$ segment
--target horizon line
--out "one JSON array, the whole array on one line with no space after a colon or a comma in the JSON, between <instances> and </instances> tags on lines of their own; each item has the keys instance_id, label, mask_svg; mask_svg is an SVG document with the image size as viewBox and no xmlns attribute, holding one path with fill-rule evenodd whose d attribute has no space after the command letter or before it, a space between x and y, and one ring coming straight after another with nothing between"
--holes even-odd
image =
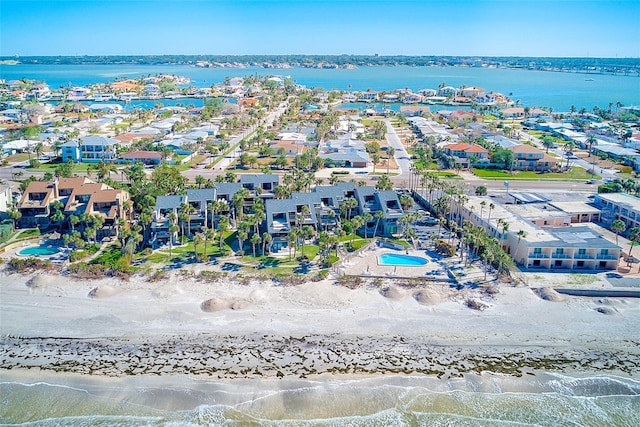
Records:
<instances>
[{"instance_id":1,"label":"horizon line","mask_svg":"<svg viewBox=\"0 0 640 427\"><path fill-rule=\"evenodd\" d=\"M35 54L25 55L13 54L15 55L0 55L0 59L32 58L35 57L69 57L73 58L90 57L152 57L175 56L191 57L214 56L240 57L249 56L262 57L287 56L291 57L298 56L314 56L337 57L363 57L386 58L402 57L407 58L514 58L569 59L640 59L640 57L630 56L616 56L612 57L606 56L554 56L500 55L472 55L468 54L462 55L423 55L417 54L413 55L403 54L333 54L314 53L312 54L306 53L293 53L279 54L275 53L265 54L215 54L211 53L193 54L194 53L186 54L162 53L164 54L43 54L39 55Z\"/></svg>"}]
</instances>

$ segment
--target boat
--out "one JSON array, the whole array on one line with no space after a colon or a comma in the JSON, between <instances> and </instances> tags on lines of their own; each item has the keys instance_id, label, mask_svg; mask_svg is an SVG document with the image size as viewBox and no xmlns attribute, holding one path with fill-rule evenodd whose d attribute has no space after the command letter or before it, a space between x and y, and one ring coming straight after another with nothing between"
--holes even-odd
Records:
<instances>
[{"instance_id":1,"label":"boat","mask_svg":"<svg viewBox=\"0 0 640 427\"><path fill-rule=\"evenodd\" d=\"M596 80L592 78L589 78L585 79L585 81L594 81Z\"/></svg>"}]
</instances>

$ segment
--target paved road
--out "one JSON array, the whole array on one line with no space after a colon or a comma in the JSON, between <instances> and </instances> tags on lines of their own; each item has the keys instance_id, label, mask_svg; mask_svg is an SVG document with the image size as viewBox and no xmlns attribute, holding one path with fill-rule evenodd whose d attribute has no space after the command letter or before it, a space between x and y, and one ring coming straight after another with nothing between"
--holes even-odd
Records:
<instances>
[{"instance_id":1,"label":"paved road","mask_svg":"<svg viewBox=\"0 0 640 427\"><path fill-rule=\"evenodd\" d=\"M387 127L386 138L388 145L395 149L394 158L399 170L400 174L395 176L390 177L395 186L408 188L411 172L410 172L412 164L410 157L392 125L389 119L386 119L385 122Z\"/></svg>"},{"instance_id":2,"label":"paved road","mask_svg":"<svg viewBox=\"0 0 640 427\"><path fill-rule=\"evenodd\" d=\"M182 173L188 179L193 182L198 175L208 179L215 179L216 176L225 174L225 171L231 163L243 153L239 146L241 140L250 136L262 125L266 128L273 125L274 121L282 115L286 110L288 106L288 102L282 102L276 110L271 112L257 124L250 127L231 139L229 146L235 148L230 152L213 168L207 169L204 165L196 168L187 170Z\"/></svg>"}]
</instances>

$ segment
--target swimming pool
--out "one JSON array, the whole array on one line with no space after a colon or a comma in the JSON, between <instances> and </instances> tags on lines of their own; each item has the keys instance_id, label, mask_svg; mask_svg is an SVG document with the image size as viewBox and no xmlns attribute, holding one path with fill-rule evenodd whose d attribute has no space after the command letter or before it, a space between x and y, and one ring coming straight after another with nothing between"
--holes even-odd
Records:
<instances>
[{"instance_id":1,"label":"swimming pool","mask_svg":"<svg viewBox=\"0 0 640 427\"><path fill-rule=\"evenodd\" d=\"M31 246L21 250L18 253L18 255L29 256L50 256L58 253L59 249L55 247L38 245L39 246Z\"/></svg>"},{"instance_id":2,"label":"swimming pool","mask_svg":"<svg viewBox=\"0 0 640 427\"><path fill-rule=\"evenodd\" d=\"M398 254L391 253L387 253L379 256L379 264L382 265L405 266L423 266L427 264L428 260L422 257L413 256Z\"/></svg>"}]
</instances>

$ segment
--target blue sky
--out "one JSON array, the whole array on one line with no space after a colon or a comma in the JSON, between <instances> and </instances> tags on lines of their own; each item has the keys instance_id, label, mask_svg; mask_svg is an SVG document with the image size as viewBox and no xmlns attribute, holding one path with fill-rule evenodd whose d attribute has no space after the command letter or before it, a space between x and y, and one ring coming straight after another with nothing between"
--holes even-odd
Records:
<instances>
[{"instance_id":1,"label":"blue sky","mask_svg":"<svg viewBox=\"0 0 640 427\"><path fill-rule=\"evenodd\" d=\"M188 0L174 1L152 0L106 1L76 0L22 1L0 0L0 56L27 55L247 54L328 54L443 55L610 57L640 57L640 0L631 0L391 0Z\"/></svg>"}]
</instances>

